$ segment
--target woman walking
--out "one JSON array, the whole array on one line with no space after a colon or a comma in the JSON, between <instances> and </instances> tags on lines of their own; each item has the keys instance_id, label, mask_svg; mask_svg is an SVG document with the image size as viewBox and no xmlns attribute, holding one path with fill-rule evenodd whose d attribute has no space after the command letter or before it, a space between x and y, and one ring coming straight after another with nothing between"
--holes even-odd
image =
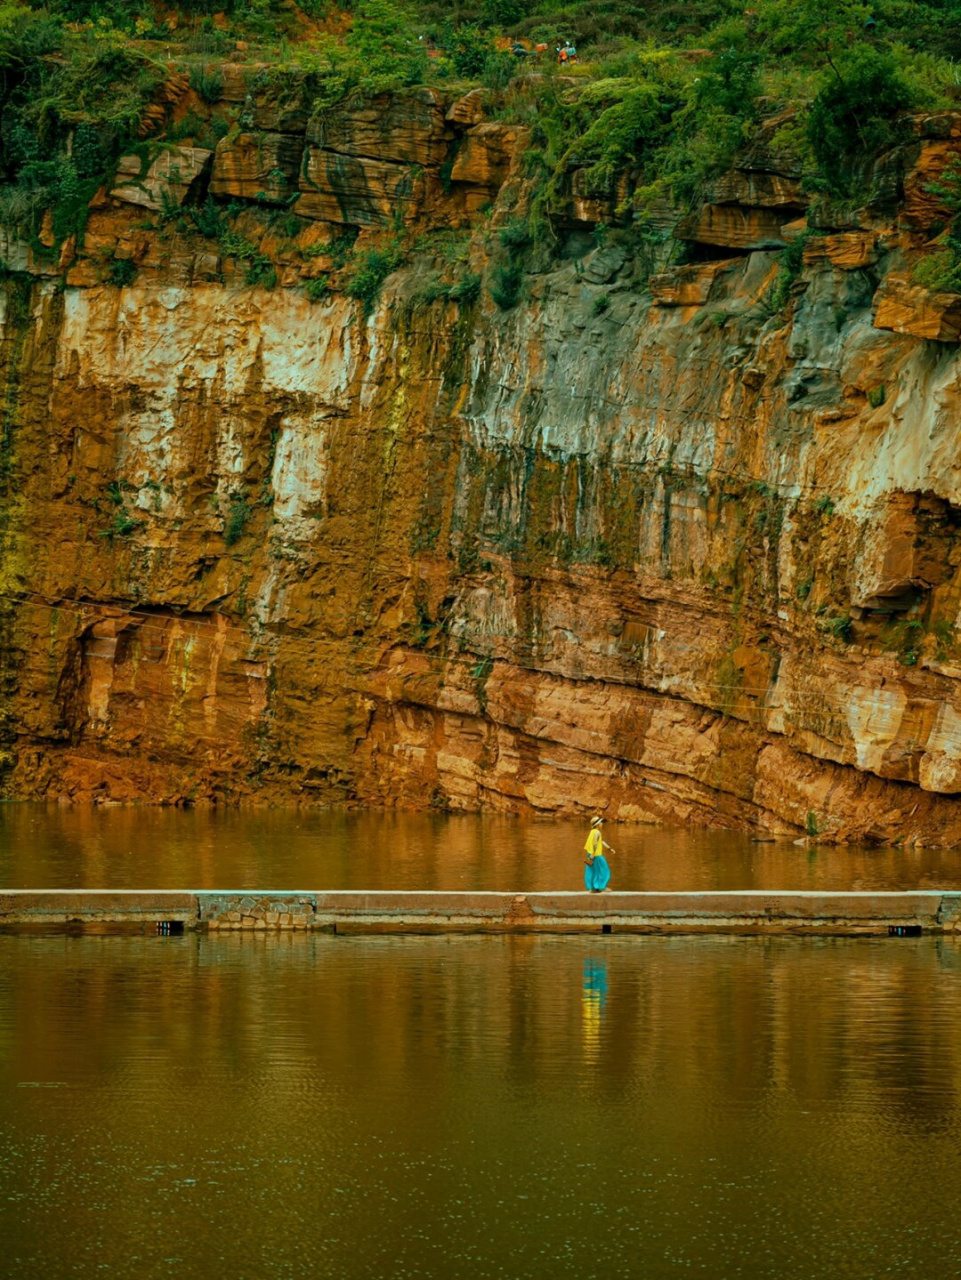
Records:
<instances>
[{"instance_id":1,"label":"woman walking","mask_svg":"<svg viewBox=\"0 0 961 1280\"><path fill-rule=\"evenodd\" d=\"M610 869L602 850L614 851L602 838L601 829L604 819L600 816L595 816L591 822L591 828L584 847L586 855L584 876L586 888L592 892L602 892L607 886L610 879Z\"/></svg>"}]
</instances>

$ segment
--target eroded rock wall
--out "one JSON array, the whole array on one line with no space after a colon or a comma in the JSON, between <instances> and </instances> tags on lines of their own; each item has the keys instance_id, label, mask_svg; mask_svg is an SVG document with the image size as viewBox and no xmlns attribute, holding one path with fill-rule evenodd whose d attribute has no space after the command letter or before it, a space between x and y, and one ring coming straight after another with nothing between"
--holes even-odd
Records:
<instances>
[{"instance_id":1,"label":"eroded rock wall","mask_svg":"<svg viewBox=\"0 0 961 1280\"><path fill-rule=\"evenodd\" d=\"M260 135L232 134L213 155L127 171L92 212L85 243L66 247L55 267L11 240L7 260L20 273L4 284L0 616L0 767L7 796L165 802L332 800L552 812L603 809L613 817L798 831L825 837L951 843L961 838L961 467L956 300L911 285L910 263L939 215L918 196L954 154L954 117L916 122L914 140L883 165L862 210L807 209L799 183L760 147L675 230L689 245L689 265L642 272L637 250L588 234L613 208L573 194L560 252L529 275L519 305L501 312L490 298L424 298L423 280L445 266L426 240L388 280L371 314L337 288L315 303L300 289L343 224L373 234L401 218L425 229L461 228L470 271L489 276L500 224L524 213L523 132L484 119L482 102L434 100L420 92L311 122L294 101L251 106ZM245 285L242 264L199 237L137 220L170 199L292 197L312 222L293 248L261 226L258 252L277 263L278 288ZM789 242L817 225L785 302L771 306ZM123 288L103 280L109 253L136 261L137 281Z\"/></svg>"}]
</instances>

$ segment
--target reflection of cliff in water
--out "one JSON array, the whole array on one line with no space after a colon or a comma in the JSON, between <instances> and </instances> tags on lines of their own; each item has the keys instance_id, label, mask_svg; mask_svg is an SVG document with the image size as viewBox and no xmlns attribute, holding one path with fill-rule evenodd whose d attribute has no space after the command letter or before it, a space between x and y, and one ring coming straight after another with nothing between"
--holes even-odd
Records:
<instances>
[{"instance_id":1,"label":"reflection of cliff in water","mask_svg":"<svg viewBox=\"0 0 961 1280\"><path fill-rule=\"evenodd\" d=\"M666 1069L665 1083L694 1091L709 1080L711 1092L729 1100L789 1093L796 1099L852 1099L920 1112L949 1108L961 1100L961 1030L946 1016L948 996L961 976L961 952L948 941L678 939L610 940L600 943L518 937L506 939L335 939L297 935L247 939L196 937L165 943L137 939L48 937L36 942L0 938L8 980L0 991L6 1070L17 1077L52 1076L68 1082L152 1068L250 1072L260 1077L319 1072L372 1090L416 1064L421 1079L442 1078L451 1056L496 1052L503 1069L550 1089L559 1066L578 1074L588 1048L593 1083L612 1090ZM155 1047L150 1063L138 1057L145 1035ZM897 1083L909 1062L912 1089ZM273 988L286 992L282 1006L272 1004Z\"/></svg>"},{"instance_id":2,"label":"reflection of cliff in water","mask_svg":"<svg viewBox=\"0 0 961 1280\"><path fill-rule=\"evenodd\" d=\"M0 888L80 888L333 889L490 890L517 892L582 888L585 824L558 820L531 821L496 815L413 814L395 811L224 810L100 809L83 806L0 805ZM628 823L616 827L615 887L624 890L796 890L961 889L961 862L950 850L797 846L789 839L757 844L741 833L662 828Z\"/></svg>"}]
</instances>

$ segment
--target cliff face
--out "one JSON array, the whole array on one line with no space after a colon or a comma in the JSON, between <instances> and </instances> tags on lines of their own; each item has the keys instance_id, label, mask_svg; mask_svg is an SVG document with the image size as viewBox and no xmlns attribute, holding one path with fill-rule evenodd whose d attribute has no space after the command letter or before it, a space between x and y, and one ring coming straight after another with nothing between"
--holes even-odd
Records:
<instances>
[{"instance_id":1,"label":"cliff face","mask_svg":"<svg viewBox=\"0 0 961 1280\"><path fill-rule=\"evenodd\" d=\"M613 218L613 204L573 190L558 253L528 274L518 305L500 311L488 293L424 287L466 271L490 277L499 227L525 212L524 131L485 119L481 95L448 102L427 89L343 108L312 124L296 93L255 92L227 74L225 100L244 103L247 132L231 131L213 150L186 143L129 161L92 210L84 240L47 257L8 237L2 338L3 422L0 431L0 767L7 796L164 802L330 800L551 812L603 809L611 816L941 844L961 840L961 473L958 300L911 284L910 264L942 213L927 187L961 146L961 116L914 121L914 139L865 173L863 207L808 205L794 174L760 143L676 229L692 261L648 276L629 237L590 233ZM349 227L366 239L400 229L461 229L460 238L421 238L386 282L370 312L338 288L338 237ZM251 202L240 250L178 225L176 207L199 207L207 193ZM301 220L280 235L263 204L282 199ZM277 287L249 285L251 261L277 272ZM326 273L332 289L313 303L299 286ZM200 108L174 83L166 111ZM132 284L110 284L125 259L137 266Z\"/></svg>"}]
</instances>

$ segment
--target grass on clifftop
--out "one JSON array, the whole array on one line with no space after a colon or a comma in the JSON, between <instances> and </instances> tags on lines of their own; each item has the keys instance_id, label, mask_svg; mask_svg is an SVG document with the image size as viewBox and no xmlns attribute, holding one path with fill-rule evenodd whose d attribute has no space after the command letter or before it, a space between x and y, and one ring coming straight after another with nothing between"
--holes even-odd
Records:
<instances>
[{"instance_id":1,"label":"grass on clifftop","mask_svg":"<svg viewBox=\"0 0 961 1280\"><path fill-rule=\"evenodd\" d=\"M183 71L204 103L218 97L221 65L227 59L257 63L262 77L294 80L309 93L315 114L349 94L369 95L413 85L434 84L460 91L481 83L492 91L494 118L527 124L533 139L525 162L536 189L529 232L535 242L574 195L615 201L618 220L643 226L649 212L667 199L676 210L699 200L706 182L757 136L761 122L780 115L779 127L766 141L802 176L809 189L843 193L856 188L859 161L899 141L905 111L948 105L961 91L961 5L955 0L764 0L746 11L741 0L648 1L462 0L357 0L345 10L310 0L298 6L286 0L188 0L174 12L145 0L51 0L46 6L0 3L0 221L30 235L39 252L82 230L89 202L125 151L144 149L160 86L173 69ZM560 72L550 50L565 38L578 41L581 60ZM508 48L515 39L550 46L541 58L515 57ZM365 304L382 263L358 272L355 287ZM225 116L221 127L241 127L241 105ZM525 252L514 247L509 272Z\"/></svg>"}]
</instances>

